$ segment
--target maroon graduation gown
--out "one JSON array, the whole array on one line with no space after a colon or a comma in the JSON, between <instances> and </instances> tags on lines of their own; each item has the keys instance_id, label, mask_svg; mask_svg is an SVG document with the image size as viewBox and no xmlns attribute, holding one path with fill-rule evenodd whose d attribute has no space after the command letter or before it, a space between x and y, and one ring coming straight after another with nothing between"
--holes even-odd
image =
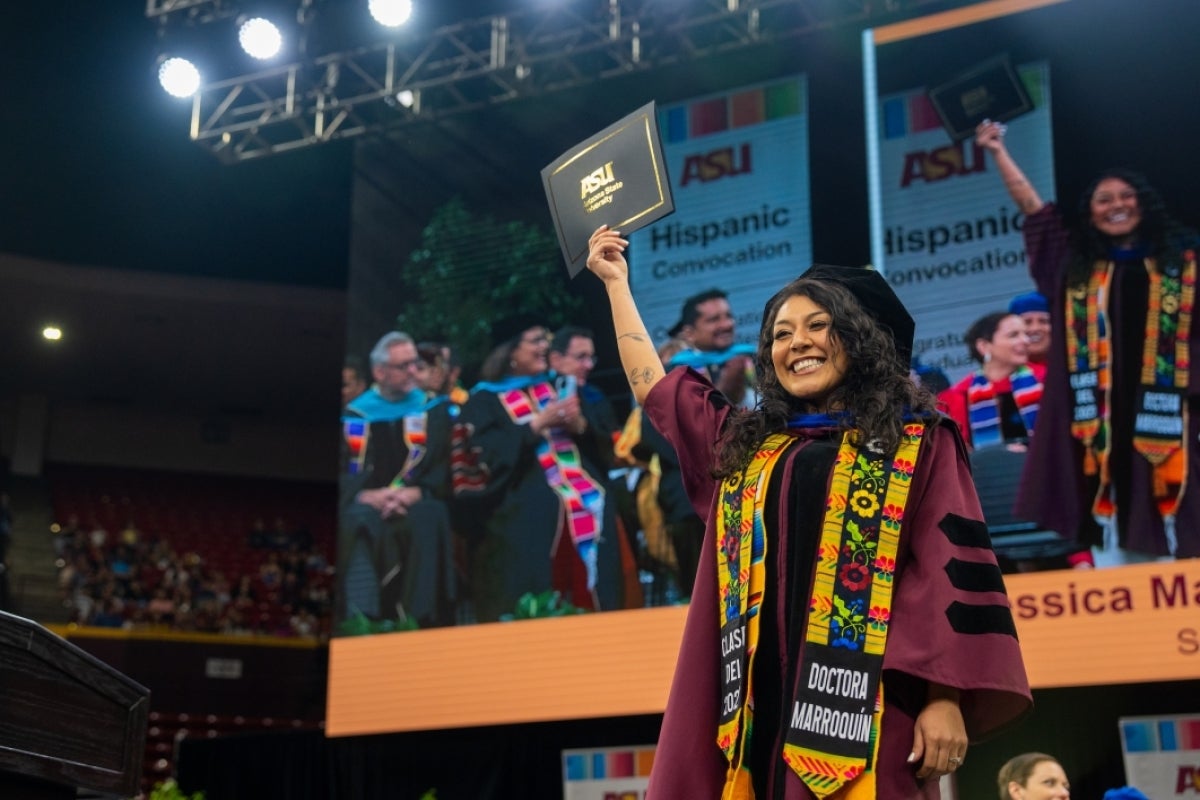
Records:
<instances>
[{"instance_id":1,"label":"maroon graduation gown","mask_svg":"<svg viewBox=\"0 0 1200 800\"><path fill-rule=\"evenodd\" d=\"M1031 697L1000 574L987 538L964 447L948 423L930 428L924 439L907 505L898 554L891 624L883 665L885 704L876 774L878 796L890 800L939 797L936 781L922 785L906 760L912 749L914 718L923 706L928 681L959 688L968 735L975 741L1004 727L1031 709ZM714 443L730 409L711 384L689 369L677 368L651 390L644 410L679 451L686 486L698 512L708 520L704 547L658 745L648 793L649 800L703 800L719 798L728 765L716 744L720 676L717 580L713 523L718 483L709 476ZM789 548L817 548L817 530L795 529L788 523L795 510L776 496L768 500L774 519L768 526L768 571L790 563ZM783 628L782 603L778 612L763 620L763 636L777 636L781 676L804 654L803 624ZM773 742L769 799L806 800L814 796L789 767L780 768L781 746ZM802 440L785 454L776 468L786 488L798 472L792 468L808 443ZM776 730L783 709L757 707L755 735ZM806 599L813 576L777 574L776 586L802 579L801 591ZM783 686L775 695L790 698L791 689ZM829 490L827 483L816 490L823 500ZM987 576L982 581L964 576Z\"/></svg>"}]
</instances>

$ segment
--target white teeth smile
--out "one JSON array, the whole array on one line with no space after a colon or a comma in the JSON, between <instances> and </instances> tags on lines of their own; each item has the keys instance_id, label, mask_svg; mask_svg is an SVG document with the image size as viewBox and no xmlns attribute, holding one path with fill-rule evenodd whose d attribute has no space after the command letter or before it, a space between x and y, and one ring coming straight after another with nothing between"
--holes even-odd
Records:
<instances>
[{"instance_id":1,"label":"white teeth smile","mask_svg":"<svg viewBox=\"0 0 1200 800\"><path fill-rule=\"evenodd\" d=\"M791 368L792 372L797 373L817 368L824 363L823 359L812 358L799 361L793 364Z\"/></svg>"}]
</instances>

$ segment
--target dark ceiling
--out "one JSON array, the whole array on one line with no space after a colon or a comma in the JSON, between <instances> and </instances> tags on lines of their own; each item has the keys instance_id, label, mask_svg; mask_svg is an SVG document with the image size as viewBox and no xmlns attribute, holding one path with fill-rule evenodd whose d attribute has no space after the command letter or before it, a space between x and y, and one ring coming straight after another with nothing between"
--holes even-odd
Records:
<instances>
[{"instance_id":1,"label":"dark ceiling","mask_svg":"<svg viewBox=\"0 0 1200 800\"><path fill-rule=\"evenodd\" d=\"M305 424L328 424L338 413L339 370L344 346L345 318L344 295L341 291L73 266L0 255L4 312L0 316L0 399L21 395L43 396L55 404L156 411L216 421L250 417ZM50 322L63 328L64 338L56 343L44 342L39 333Z\"/></svg>"}]
</instances>

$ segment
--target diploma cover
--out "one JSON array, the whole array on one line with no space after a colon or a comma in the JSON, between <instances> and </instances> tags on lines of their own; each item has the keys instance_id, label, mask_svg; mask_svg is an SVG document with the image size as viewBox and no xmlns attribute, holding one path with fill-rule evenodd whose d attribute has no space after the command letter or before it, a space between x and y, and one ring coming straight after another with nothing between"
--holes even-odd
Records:
<instances>
[{"instance_id":1,"label":"diploma cover","mask_svg":"<svg viewBox=\"0 0 1200 800\"><path fill-rule=\"evenodd\" d=\"M1022 81L1010 63L1006 54L980 64L928 92L928 96L946 130L955 142L974 136L976 126L987 118L995 122L1005 122L1032 110L1034 106Z\"/></svg>"},{"instance_id":2,"label":"diploma cover","mask_svg":"<svg viewBox=\"0 0 1200 800\"><path fill-rule=\"evenodd\" d=\"M652 101L565 152L542 170L541 175L556 233L570 276L575 277L585 266L589 237L596 228L605 224L625 235L659 219L675 210L663 157L655 105Z\"/></svg>"}]
</instances>

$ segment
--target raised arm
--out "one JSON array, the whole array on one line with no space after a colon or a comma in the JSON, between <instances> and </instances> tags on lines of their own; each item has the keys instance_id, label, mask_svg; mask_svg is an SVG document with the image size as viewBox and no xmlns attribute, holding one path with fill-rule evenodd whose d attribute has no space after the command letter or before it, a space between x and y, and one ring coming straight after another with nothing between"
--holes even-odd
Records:
<instances>
[{"instance_id":1,"label":"raised arm","mask_svg":"<svg viewBox=\"0 0 1200 800\"><path fill-rule=\"evenodd\" d=\"M665 374L664 369L634 301L628 279L628 265L622 253L629 243L617 232L603 226L593 233L589 240L588 269L603 281L609 299L621 362L631 388L639 404L643 403L649 391Z\"/></svg>"},{"instance_id":2,"label":"raised arm","mask_svg":"<svg viewBox=\"0 0 1200 800\"><path fill-rule=\"evenodd\" d=\"M1040 210L1045 203L1007 150L1003 140L1005 129L1003 125L986 120L976 127L976 142L982 147L991 152L1001 178L1007 190L1021 212L1028 215Z\"/></svg>"}]
</instances>

